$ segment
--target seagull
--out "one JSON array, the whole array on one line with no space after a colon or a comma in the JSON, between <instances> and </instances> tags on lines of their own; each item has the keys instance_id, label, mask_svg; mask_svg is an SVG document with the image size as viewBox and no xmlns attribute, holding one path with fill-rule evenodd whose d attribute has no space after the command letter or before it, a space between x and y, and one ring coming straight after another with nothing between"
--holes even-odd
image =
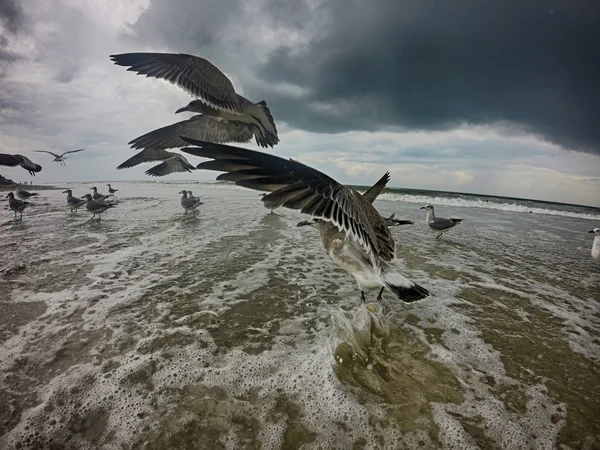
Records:
<instances>
[{"instance_id":1,"label":"seagull","mask_svg":"<svg viewBox=\"0 0 600 450\"><path fill-rule=\"evenodd\" d=\"M414 222L409 220L404 220L396 219L395 217L395 213L393 213L388 217L383 219L386 225L386 226L391 227L395 226L404 225L414 224Z\"/></svg>"},{"instance_id":2,"label":"seagull","mask_svg":"<svg viewBox=\"0 0 600 450\"><path fill-rule=\"evenodd\" d=\"M141 163L157 161L162 161L164 162L153 167L145 172L147 175L156 176L164 176L171 173L180 172L190 172L196 169L183 155L176 153L160 149L145 149L135 155L117 167L118 171L119 170L135 166Z\"/></svg>"},{"instance_id":3,"label":"seagull","mask_svg":"<svg viewBox=\"0 0 600 450\"><path fill-rule=\"evenodd\" d=\"M189 198L188 195L187 191L183 190L178 193L182 194L181 201L181 205L184 209L186 213L191 210L192 211L193 211L199 206L203 204L204 203L200 202L199 198Z\"/></svg>"},{"instance_id":4,"label":"seagull","mask_svg":"<svg viewBox=\"0 0 600 450\"><path fill-rule=\"evenodd\" d=\"M111 186L111 184L107 184L108 188L109 194L114 196L114 194L119 190L117 189L113 189Z\"/></svg>"},{"instance_id":5,"label":"seagull","mask_svg":"<svg viewBox=\"0 0 600 450\"><path fill-rule=\"evenodd\" d=\"M200 202L200 197L194 197L192 193L192 191L188 190L187 193L188 199L189 199Z\"/></svg>"},{"instance_id":6,"label":"seagull","mask_svg":"<svg viewBox=\"0 0 600 450\"><path fill-rule=\"evenodd\" d=\"M34 151L37 152L41 152L50 154L54 156L53 162L58 162L62 165L66 165L65 159L66 160L67 159L65 155L78 152L85 150L84 148L83 148L75 150L67 151L59 155L55 153L48 151Z\"/></svg>"},{"instance_id":7,"label":"seagull","mask_svg":"<svg viewBox=\"0 0 600 450\"><path fill-rule=\"evenodd\" d=\"M600 228L595 228L591 230L590 229L589 233L593 233L595 235L594 237L593 244L591 252L592 257L595 259L600 259Z\"/></svg>"},{"instance_id":8,"label":"seagull","mask_svg":"<svg viewBox=\"0 0 600 450\"><path fill-rule=\"evenodd\" d=\"M93 200L100 202L105 202L109 197L109 196L98 193L98 191L96 187L95 186L89 189L93 190L93 194L92 196Z\"/></svg>"},{"instance_id":9,"label":"seagull","mask_svg":"<svg viewBox=\"0 0 600 450\"><path fill-rule=\"evenodd\" d=\"M97 214L101 221L101 214L110 208L117 206L111 203L105 203L93 199L91 194L86 194L81 197L86 199L86 208L89 212L93 214L93 215L90 221L94 219Z\"/></svg>"},{"instance_id":10,"label":"seagull","mask_svg":"<svg viewBox=\"0 0 600 450\"><path fill-rule=\"evenodd\" d=\"M29 158L19 154L10 154L0 153L0 165L13 167L18 165L25 169L33 176L42 170L41 166L32 162Z\"/></svg>"},{"instance_id":11,"label":"seagull","mask_svg":"<svg viewBox=\"0 0 600 450\"><path fill-rule=\"evenodd\" d=\"M68 189L62 192L63 193L67 193L67 200L68 206L72 207L71 208L71 212L77 212L78 208L83 206L86 202L86 200L84 200L77 198L72 195L72 189Z\"/></svg>"},{"instance_id":12,"label":"seagull","mask_svg":"<svg viewBox=\"0 0 600 450\"><path fill-rule=\"evenodd\" d=\"M271 192L262 199L267 208L285 207L298 210L313 217L311 221L306 222L319 228L325 249L333 261L354 276L361 292L361 299L365 301L364 290L368 288L388 288L401 300L408 303L422 299L430 295L426 289L405 278L392 264L395 258L395 241L384 221L372 204L374 194L365 197L353 189L343 186L325 174L299 162L252 150L190 139L182 136L184 140L195 146L181 149L189 154L212 159L199 164L196 168L226 172L218 175L217 180L233 181L237 185L252 189ZM374 191L381 191L389 179L388 172L373 187ZM379 300L382 293L380 289Z\"/></svg>"},{"instance_id":13,"label":"seagull","mask_svg":"<svg viewBox=\"0 0 600 450\"><path fill-rule=\"evenodd\" d=\"M259 194L259 196L263 197L263 198L269 194L264 193L260 193L262 194ZM271 208L267 207L267 209L270 209L270 213L274 214L274 208ZM266 205L265 206L266 208Z\"/></svg>"},{"instance_id":14,"label":"seagull","mask_svg":"<svg viewBox=\"0 0 600 450\"><path fill-rule=\"evenodd\" d=\"M460 219L452 218L448 219L436 217L434 211L434 205L428 204L419 209L427 209L426 223L431 229L435 231L439 231L439 234L435 236L438 238L445 232L450 229L454 227L465 219Z\"/></svg>"},{"instance_id":15,"label":"seagull","mask_svg":"<svg viewBox=\"0 0 600 450\"><path fill-rule=\"evenodd\" d=\"M26 190L22 188L21 184L18 184L16 190L16 195L23 200L27 200L31 197L40 195L37 193L33 193Z\"/></svg>"},{"instance_id":16,"label":"seagull","mask_svg":"<svg viewBox=\"0 0 600 450\"><path fill-rule=\"evenodd\" d=\"M10 210L14 211L15 217L16 220L16 215L18 211L20 215L21 220L22 218L22 212L26 207L30 205L30 203L16 199L13 193L9 192L6 197L9 201L9 206Z\"/></svg>"},{"instance_id":17,"label":"seagull","mask_svg":"<svg viewBox=\"0 0 600 450\"><path fill-rule=\"evenodd\" d=\"M214 65L204 58L187 54L163 53L123 53L109 56L114 63L138 74L165 80L180 87L196 98L186 106L177 110L176 113L187 111L201 114L190 119L152 132L136 139L130 143L152 148L157 145L161 148L181 147L178 143L178 136L184 136L211 141L248 142L254 135L257 145L265 148L275 146L279 141L276 126L270 111L265 101L254 103L237 93L228 77Z\"/></svg>"}]
</instances>

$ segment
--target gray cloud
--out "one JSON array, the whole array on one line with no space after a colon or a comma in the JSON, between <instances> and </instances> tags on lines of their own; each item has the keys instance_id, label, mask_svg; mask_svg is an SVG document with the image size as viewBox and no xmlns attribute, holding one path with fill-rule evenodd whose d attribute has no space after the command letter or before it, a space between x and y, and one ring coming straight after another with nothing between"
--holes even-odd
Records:
<instances>
[{"instance_id":1,"label":"gray cloud","mask_svg":"<svg viewBox=\"0 0 600 450\"><path fill-rule=\"evenodd\" d=\"M352 129L373 130L397 127L409 129L449 129L460 123L485 124L500 121L513 123L564 147L600 154L600 129L597 125L597 106L600 102L600 65L596 64L600 50L600 10L595 2L567 2L556 0L536 0L518 2L457 0L449 3L427 0L381 0L367 5L360 1L330 0L319 13L329 13L329 24L305 46L299 48L281 47L272 53L260 71L264 83L263 92L276 116L295 127L318 132L338 132ZM269 94L268 85L279 82L292 83L304 89L304 95Z\"/></svg>"},{"instance_id":2,"label":"gray cloud","mask_svg":"<svg viewBox=\"0 0 600 450\"><path fill-rule=\"evenodd\" d=\"M2 0L0 3L0 24L3 25L6 30L13 34L17 34L25 24L25 15L22 6L22 0Z\"/></svg>"}]
</instances>

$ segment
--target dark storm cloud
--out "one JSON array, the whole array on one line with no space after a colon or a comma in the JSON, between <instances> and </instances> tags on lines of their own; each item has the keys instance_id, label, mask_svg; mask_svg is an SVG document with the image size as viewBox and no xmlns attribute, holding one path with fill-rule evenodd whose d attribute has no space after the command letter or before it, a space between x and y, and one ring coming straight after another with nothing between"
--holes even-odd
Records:
<instances>
[{"instance_id":1,"label":"dark storm cloud","mask_svg":"<svg viewBox=\"0 0 600 450\"><path fill-rule=\"evenodd\" d=\"M21 0L0 0L0 24L12 34L17 34L25 24L25 15L22 6Z\"/></svg>"},{"instance_id":2,"label":"dark storm cloud","mask_svg":"<svg viewBox=\"0 0 600 450\"><path fill-rule=\"evenodd\" d=\"M318 132L337 132L355 129L372 130L397 127L411 129L448 129L460 123L483 124L508 121L565 147L600 154L600 128L597 121L600 101L600 7L596 1L530 0L526 2L457 0L448 2L429 0L381 0L367 4L360 1L334 0L325 4L319 14L329 14L328 26L305 46L298 49L280 48L273 52L259 74L265 82L263 94L275 115L295 127ZM268 92L268 85L274 82L292 83L306 89L301 97Z\"/></svg>"}]
</instances>

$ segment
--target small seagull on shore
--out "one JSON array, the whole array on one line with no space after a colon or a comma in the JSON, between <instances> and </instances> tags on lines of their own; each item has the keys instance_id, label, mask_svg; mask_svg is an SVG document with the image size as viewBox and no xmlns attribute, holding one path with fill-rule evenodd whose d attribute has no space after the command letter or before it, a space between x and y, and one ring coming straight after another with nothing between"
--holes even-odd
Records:
<instances>
[{"instance_id":1,"label":"small seagull on shore","mask_svg":"<svg viewBox=\"0 0 600 450\"><path fill-rule=\"evenodd\" d=\"M90 221L94 219L97 214L101 221L101 214L110 208L117 206L111 203L105 203L101 201L94 200L91 194L85 194L82 198L86 198L86 208L89 212L93 214L93 215Z\"/></svg>"},{"instance_id":2,"label":"small seagull on shore","mask_svg":"<svg viewBox=\"0 0 600 450\"><path fill-rule=\"evenodd\" d=\"M432 230L440 232L436 235L436 239L440 237L445 232L454 227L465 219L461 219L451 218L449 219L436 217L434 211L434 205L428 204L419 209L427 209L426 223Z\"/></svg>"},{"instance_id":3,"label":"small seagull on shore","mask_svg":"<svg viewBox=\"0 0 600 450\"><path fill-rule=\"evenodd\" d=\"M385 218L385 216L383 219L386 225L386 226L390 227L404 225L414 224L414 222L409 220L404 220L396 219L395 217L395 213L392 213L389 217Z\"/></svg>"},{"instance_id":4,"label":"small seagull on shore","mask_svg":"<svg viewBox=\"0 0 600 450\"><path fill-rule=\"evenodd\" d=\"M15 218L16 220L16 216L17 212L19 212L21 220L22 220L22 212L30 203L16 199L13 193L9 192L5 198L9 199L8 200L10 210L14 211Z\"/></svg>"},{"instance_id":5,"label":"small seagull on shore","mask_svg":"<svg viewBox=\"0 0 600 450\"><path fill-rule=\"evenodd\" d=\"M99 194L97 189L95 186L89 189L93 190L93 194L92 196L93 200L100 202L104 202L110 197L107 195Z\"/></svg>"},{"instance_id":6,"label":"small seagull on shore","mask_svg":"<svg viewBox=\"0 0 600 450\"><path fill-rule=\"evenodd\" d=\"M68 189L62 192L63 193L67 193L67 200L68 206L72 207L71 208L71 212L77 212L79 208L86 204L86 200L84 200L77 198L72 195L72 189Z\"/></svg>"},{"instance_id":7,"label":"small seagull on shore","mask_svg":"<svg viewBox=\"0 0 600 450\"><path fill-rule=\"evenodd\" d=\"M117 189L112 188L110 182L108 185L107 183L109 194L114 196L114 194L119 190Z\"/></svg>"},{"instance_id":8,"label":"small seagull on shore","mask_svg":"<svg viewBox=\"0 0 600 450\"><path fill-rule=\"evenodd\" d=\"M33 193L26 190L22 188L21 184L18 184L16 190L16 194L19 198L23 200L27 200L31 197L40 195L37 193Z\"/></svg>"},{"instance_id":9,"label":"small seagull on shore","mask_svg":"<svg viewBox=\"0 0 600 450\"><path fill-rule=\"evenodd\" d=\"M199 198L193 198L193 199L188 197L188 192L185 190L183 190L178 193L182 194L181 201L181 205L184 209L186 213L189 211L193 211L199 206L203 204L204 203L200 202Z\"/></svg>"},{"instance_id":10,"label":"small seagull on shore","mask_svg":"<svg viewBox=\"0 0 600 450\"><path fill-rule=\"evenodd\" d=\"M591 230L588 232L595 234L592 247L591 252L592 258L596 259L600 259L600 228L595 228Z\"/></svg>"}]
</instances>

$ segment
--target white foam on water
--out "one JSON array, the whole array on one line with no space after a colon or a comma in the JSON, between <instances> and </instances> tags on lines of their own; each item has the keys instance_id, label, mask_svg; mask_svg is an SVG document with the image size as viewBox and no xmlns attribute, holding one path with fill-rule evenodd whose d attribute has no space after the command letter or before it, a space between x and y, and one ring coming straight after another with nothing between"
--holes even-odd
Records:
<instances>
[{"instance_id":1,"label":"white foam on water","mask_svg":"<svg viewBox=\"0 0 600 450\"><path fill-rule=\"evenodd\" d=\"M472 200L467 199L429 196L424 196L393 193L384 193L379 196L380 200L397 201L424 205L428 204L469 208L476 208L497 210L509 212L528 213L567 217L600 221L600 215L559 210L522 205L514 203L499 203L494 201Z\"/></svg>"}]
</instances>

